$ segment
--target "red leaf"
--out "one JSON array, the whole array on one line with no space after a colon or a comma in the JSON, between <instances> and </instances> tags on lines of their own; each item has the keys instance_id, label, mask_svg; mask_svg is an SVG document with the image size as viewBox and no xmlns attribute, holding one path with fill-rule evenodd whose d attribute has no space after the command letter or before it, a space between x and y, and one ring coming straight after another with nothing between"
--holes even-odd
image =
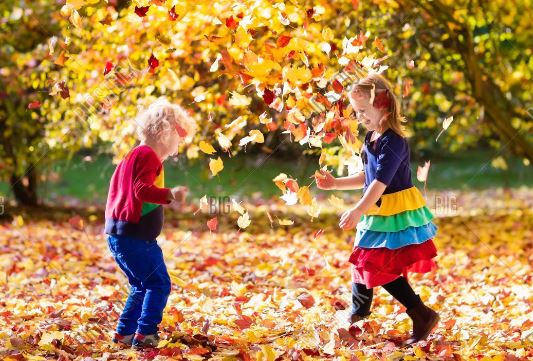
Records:
<instances>
[{"instance_id":1,"label":"red leaf","mask_svg":"<svg viewBox=\"0 0 533 361\"><path fill-rule=\"evenodd\" d=\"M244 315L241 315L239 319L235 320L235 324L242 330L250 327L253 323L253 319L248 316Z\"/></svg>"},{"instance_id":2,"label":"red leaf","mask_svg":"<svg viewBox=\"0 0 533 361\"><path fill-rule=\"evenodd\" d=\"M104 72L104 76L111 72L112 68L113 70L114 65L109 61L107 61L105 65Z\"/></svg>"},{"instance_id":3,"label":"red leaf","mask_svg":"<svg viewBox=\"0 0 533 361\"><path fill-rule=\"evenodd\" d=\"M78 230L83 230L84 228L84 222L82 218L78 215L75 215L68 220L69 224L74 228Z\"/></svg>"},{"instance_id":4,"label":"red leaf","mask_svg":"<svg viewBox=\"0 0 533 361\"><path fill-rule=\"evenodd\" d=\"M330 144L336 139L337 135L335 132L328 132L330 133L326 133L323 139L326 144Z\"/></svg>"},{"instance_id":5,"label":"red leaf","mask_svg":"<svg viewBox=\"0 0 533 361\"><path fill-rule=\"evenodd\" d=\"M322 236L323 230L324 229L320 229L316 231L313 235L313 239L314 239L320 236L321 234Z\"/></svg>"},{"instance_id":6,"label":"red leaf","mask_svg":"<svg viewBox=\"0 0 533 361\"><path fill-rule=\"evenodd\" d=\"M279 48L283 48L283 47L287 46L291 39L291 37L286 35L281 35L277 40L277 42L276 43Z\"/></svg>"},{"instance_id":7,"label":"red leaf","mask_svg":"<svg viewBox=\"0 0 533 361\"><path fill-rule=\"evenodd\" d=\"M207 225L210 231L212 232L216 232L218 223L217 217L215 217L207 221Z\"/></svg>"},{"instance_id":8,"label":"red leaf","mask_svg":"<svg viewBox=\"0 0 533 361\"><path fill-rule=\"evenodd\" d=\"M314 14L314 8L309 8L311 9L306 10L306 14L308 18L312 18Z\"/></svg>"},{"instance_id":9,"label":"red leaf","mask_svg":"<svg viewBox=\"0 0 533 361\"><path fill-rule=\"evenodd\" d=\"M135 10L135 14L136 14L140 17L145 17L150 7L150 5L143 7L136 6L134 12Z\"/></svg>"},{"instance_id":10,"label":"red leaf","mask_svg":"<svg viewBox=\"0 0 533 361\"><path fill-rule=\"evenodd\" d=\"M293 179L288 179L285 183L285 184L289 190L291 190L293 192L297 192L299 188L298 183Z\"/></svg>"},{"instance_id":11,"label":"red leaf","mask_svg":"<svg viewBox=\"0 0 533 361\"><path fill-rule=\"evenodd\" d=\"M203 355L211 352L212 351L208 349L200 346L201 347L195 347L190 349L187 353L187 354L192 355Z\"/></svg>"},{"instance_id":12,"label":"red leaf","mask_svg":"<svg viewBox=\"0 0 533 361\"><path fill-rule=\"evenodd\" d=\"M159 61L152 53L148 61L148 65L149 65L151 71L154 71L159 65Z\"/></svg>"},{"instance_id":13,"label":"red leaf","mask_svg":"<svg viewBox=\"0 0 533 361\"><path fill-rule=\"evenodd\" d=\"M204 262L204 265L207 267L213 266L219 262L219 259L214 257L209 256Z\"/></svg>"},{"instance_id":14,"label":"red leaf","mask_svg":"<svg viewBox=\"0 0 533 361\"><path fill-rule=\"evenodd\" d=\"M382 108L389 109L390 105L390 100L389 96L388 91L378 91L380 92L376 92L376 95L374 100L373 105L376 108Z\"/></svg>"},{"instance_id":15,"label":"red leaf","mask_svg":"<svg viewBox=\"0 0 533 361\"><path fill-rule=\"evenodd\" d=\"M342 84L336 79L332 82L332 84L333 90L337 93L342 93L342 92L344 88Z\"/></svg>"},{"instance_id":16,"label":"red leaf","mask_svg":"<svg viewBox=\"0 0 533 361\"><path fill-rule=\"evenodd\" d=\"M269 105L273 102L275 96L273 92L267 88L268 89L265 89L263 94L263 98L266 104Z\"/></svg>"},{"instance_id":17,"label":"red leaf","mask_svg":"<svg viewBox=\"0 0 533 361\"><path fill-rule=\"evenodd\" d=\"M175 12L175 6L173 6L169 11L168 13L169 15L170 20L173 21L178 20L176 19L180 16Z\"/></svg>"},{"instance_id":18,"label":"red leaf","mask_svg":"<svg viewBox=\"0 0 533 361\"><path fill-rule=\"evenodd\" d=\"M178 124L176 124L175 127L177 131L179 136L183 138L187 137L187 133L188 134L186 130Z\"/></svg>"},{"instance_id":19,"label":"red leaf","mask_svg":"<svg viewBox=\"0 0 533 361\"><path fill-rule=\"evenodd\" d=\"M60 89L60 94L63 99L69 98L70 96L69 89L65 82L66 81L62 81L58 83L58 85Z\"/></svg>"},{"instance_id":20,"label":"red leaf","mask_svg":"<svg viewBox=\"0 0 533 361\"><path fill-rule=\"evenodd\" d=\"M297 297L297 300L307 309L308 309L313 306L315 302L313 296L307 293L304 293Z\"/></svg>"},{"instance_id":21,"label":"red leaf","mask_svg":"<svg viewBox=\"0 0 533 361\"><path fill-rule=\"evenodd\" d=\"M36 101L29 103L27 107L29 108L27 109L36 109L40 108L41 104L41 102L39 101Z\"/></svg>"},{"instance_id":22,"label":"red leaf","mask_svg":"<svg viewBox=\"0 0 533 361\"><path fill-rule=\"evenodd\" d=\"M236 29L239 23L239 22L235 20L231 15L230 17L226 19L226 26L231 29L234 30Z\"/></svg>"}]
</instances>

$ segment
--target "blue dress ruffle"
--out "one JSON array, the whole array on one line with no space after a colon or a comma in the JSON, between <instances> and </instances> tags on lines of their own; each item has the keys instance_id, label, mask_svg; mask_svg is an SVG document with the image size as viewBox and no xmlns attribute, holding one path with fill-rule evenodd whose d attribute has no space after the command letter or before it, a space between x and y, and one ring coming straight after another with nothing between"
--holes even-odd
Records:
<instances>
[{"instance_id":1,"label":"blue dress ruffle","mask_svg":"<svg viewBox=\"0 0 533 361\"><path fill-rule=\"evenodd\" d=\"M397 249L405 246L424 243L426 241L435 237L438 227L432 222L419 227L409 227L401 231L395 232L380 232L368 230L363 230L357 229L355 242L355 246L363 248L379 248L384 247L390 249Z\"/></svg>"}]
</instances>

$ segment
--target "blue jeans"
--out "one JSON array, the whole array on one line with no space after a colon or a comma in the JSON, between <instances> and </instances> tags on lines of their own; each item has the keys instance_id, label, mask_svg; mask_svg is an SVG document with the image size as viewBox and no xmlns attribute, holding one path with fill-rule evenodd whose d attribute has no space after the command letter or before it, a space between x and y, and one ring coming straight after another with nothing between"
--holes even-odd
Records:
<instances>
[{"instance_id":1,"label":"blue jeans","mask_svg":"<svg viewBox=\"0 0 533 361\"><path fill-rule=\"evenodd\" d=\"M130 292L118 322L117 333L121 335L128 335L136 332L145 335L156 334L164 311L171 288L171 282L164 261L162 251L155 240L147 241L121 236L108 235L108 244L114 258L118 265L127 276L130 286Z\"/></svg>"}]
</instances>

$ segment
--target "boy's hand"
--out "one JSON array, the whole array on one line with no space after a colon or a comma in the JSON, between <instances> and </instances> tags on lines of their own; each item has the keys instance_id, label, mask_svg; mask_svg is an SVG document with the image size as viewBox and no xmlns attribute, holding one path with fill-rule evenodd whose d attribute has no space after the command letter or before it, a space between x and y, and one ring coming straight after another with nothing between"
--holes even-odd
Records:
<instances>
[{"instance_id":1,"label":"boy's hand","mask_svg":"<svg viewBox=\"0 0 533 361\"><path fill-rule=\"evenodd\" d=\"M188 188L184 186L178 186L171 189L171 199L178 202L179 203L183 204L185 202L186 196L188 192Z\"/></svg>"},{"instance_id":2,"label":"boy's hand","mask_svg":"<svg viewBox=\"0 0 533 361\"><path fill-rule=\"evenodd\" d=\"M319 189L328 190L335 189L336 187L336 180L328 171L322 170L318 170L320 171L315 172L315 178L317 186Z\"/></svg>"},{"instance_id":3,"label":"boy's hand","mask_svg":"<svg viewBox=\"0 0 533 361\"><path fill-rule=\"evenodd\" d=\"M352 208L344 212L340 218L339 227L344 230L350 230L352 229L356 226L360 219L363 214L360 210L356 208Z\"/></svg>"}]
</instances>

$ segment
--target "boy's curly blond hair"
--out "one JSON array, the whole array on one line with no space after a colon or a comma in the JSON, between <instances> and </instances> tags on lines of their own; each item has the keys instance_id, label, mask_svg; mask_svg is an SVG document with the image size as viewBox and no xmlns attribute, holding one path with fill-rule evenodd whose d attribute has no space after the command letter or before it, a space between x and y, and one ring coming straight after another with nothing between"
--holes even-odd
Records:
<instances>
[{"instance_id":1,"label":"boy's curly blond hair","mask_svg":"<svg viewBox=\"0 0 533 361\"><path fill-rule=\"evenodd\" d=\"M142 142L149 138L151 139L159 137L164 131L177 128L181 138L183 138L186 143L190 143L197 130L197 126L196 122L181 106L171 103L164 98L160 98L149 106L148 108L139 113L135 120L137 127L137 134L140 141Z\"/></svg>"}]
</instances>

